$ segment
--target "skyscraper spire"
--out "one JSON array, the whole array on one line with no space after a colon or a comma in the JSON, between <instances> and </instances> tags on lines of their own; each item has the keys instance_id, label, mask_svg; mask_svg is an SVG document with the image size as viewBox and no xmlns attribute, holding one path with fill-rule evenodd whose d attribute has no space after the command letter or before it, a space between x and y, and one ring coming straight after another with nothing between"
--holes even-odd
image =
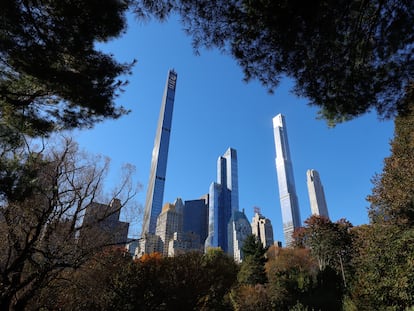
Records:
<instances>
[{"instance_id":1,"label":"skyscraper spire","mask_svg":"<svg viewBox=\"0 0 414 311\"><path fill-rule=\"evenodd\" d=\"M273 118L273 123L276 154L276 166L278 181L282 217L284 236L286 246L290 246L293 242L292 235L295 228L299 227L301 223L298 200L296 193L292 163L290 157L290 153L287 134L287 130L283 114L279 114Z\"/></svg>"},{"instance_id":2,"label":"skyscraper spire","mask_svg":"<svg viewBox=\"0 0 414 311\"><path fill-rule=\"evenodd\" d=\"M311 208L312 214L322 216L329 218L327 206L323 187L320 178L319 174L316 170L312 169L307 171L307 182L309 197Z\"/></svg>"},{"instance_id":3,"label":"skyscraper spire","mask_svg":"<svg viewBox=\"0 0 414 311\"><path fill-rule=\"evenodd\" d=\"M162 101L157 130L152 155L152 159L150 175L146 199L142 232L142 237L147 233L155 234L157 218L161 211L163 202L164 188L166 177L166 173L168 153L174 103L177 75L173 70L169 70Z\"/></svg>"}]
</instances>

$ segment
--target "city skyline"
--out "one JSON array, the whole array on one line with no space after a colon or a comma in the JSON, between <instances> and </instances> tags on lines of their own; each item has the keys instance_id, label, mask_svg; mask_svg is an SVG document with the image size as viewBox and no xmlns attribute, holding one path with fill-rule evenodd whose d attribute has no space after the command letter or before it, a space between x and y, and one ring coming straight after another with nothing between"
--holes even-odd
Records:
<instances>
[{"instance_id":1,"label":"city skyline","mask_svg":"<svg viewBox=\"0 0 414 311\"><path fill-rule=\"evenodd\" d=\"M163 96L162 101L152 155L151 167L144 212L144 216L141 235L143 236L148 233L155 235L157 218L161 211L163 206L164 190L166 179L167 163L171 129L174 104L177 75L174 70L169 70L168 73Z\"/></svg>"},{"instance_id":2,"label":"city skyline","mask_svg":"<svg viewBox=\"0 0 414 311\"><path fill-rule=\"evenodd\" d=\"M301 221L294 177L289 145L286 122L284 116L281 114L277 114L273 119L274 138L275 142L276 160L275 158L280 202L280 206L282 217L285 246L289 246L292 244L293 240L292 236L295 229L301 227Z\"/></svg>"},{"instance_id":3,"label":"city skyline","mask_svg":"<svg viewBox=\"0 0 414 311\"><path fill-rule=\"evenodd\" d=\"M186 200L200 197L208 192L208 186L216 177L216 164L214 160L230 145L238 151L239 197L239 209L244 208L247 218L252 219L254 206L259 206L263 214L272 221L275 240L283 240L282 223L274 158L275 154L272 126L272 117L279 113L285 115L289 129L289 142L300 211L303 220L311 216L305 172L310 168L316 168L323 180L331 220L335 221L344 217L355 225L368 223L366 196L371 193L373 175L382 171L384 157L389 156L389 141L393 135L393 121L379 121L374 113L369 113L331 128L322 120L317 119L317 108L307 105L307 98L300 98L291 93L295 83L288 77L283 77L279 86L271 93L256 81L244 83L242 72L234 60L218 51L201 49L199 55L195 55L189 38L184 33L179 22L173 18L164 23L155 22L139 23L130 15L128 31L120 38L97 46L104 51L114 54L116 59L122 62L139 61L132 69L132 75L126 77L130 82L115 100L116 104L131 110L129 114L116 120L109 120L96 124L92 129L76 130L73 134L81 149L94 154L99 154L111 158L110 169L104 190L110 192L120 178L120 169L126 162L136 167L134 181L142 185L134 200L138 206L145 204L151 161L151 156L160 108L160 101L168 69L174 67L180 77L174 112L173 134L169 151L167 172L168 178L164 191L164 202L173 202L179 196ZM127 206L121 214L123 220L130 222L130 233L132 237L141 237L142 215L136 219Z\"/></svg>"}]
</instances>

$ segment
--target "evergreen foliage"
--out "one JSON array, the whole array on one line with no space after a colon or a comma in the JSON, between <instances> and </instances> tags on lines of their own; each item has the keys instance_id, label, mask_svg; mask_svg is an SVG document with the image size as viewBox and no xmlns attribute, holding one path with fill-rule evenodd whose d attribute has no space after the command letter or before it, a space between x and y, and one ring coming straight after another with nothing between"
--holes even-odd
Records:
<instances>
[{"instance_id":1,"label":"evergreen foliage","mask_svg":"<svg viewBox=\"0 0 414 311\"><path fill-rule=\"evenodd\" d=\"M262 243L253 235L249 235L245 240L243 245L242 250L244 257L243 261L241 265L240 270L237 277L239 283L244 284L253 285L260 284L264 284L267 282L267 278L265 270L265 264L267 260L265 256L267 249L263 247Z\"/></svg>"},{"instance_id":2,"label":"evergreen foliage","mask_svg":"<svg viewBox=\"0 0 414 311\"><path fill-rule=\"evenodd\" d=\"M407 102L407 108L400 111L400 115L395 120L395 132L393 141L391 143L391 155L385 159L383 172L374 178L374 186L372 194L367 198L371 204L369 212L370 218L373 223L378 223L393 224L411 228L414 226L414 128L414 84L413 82L407 90L407 94L404 100Z\"/></svg>"},{"instance_id":3,"label":"evergreen foliage","mask_svg":"<svg viewBox=\"0 0 414 311\"><path fill-rule=\"evenodd\" d=\"M356 273L351 297L358 310L366 311L371 310L403 310L414 305L414 228L402 228L398 226L387 224L375 224L362 226L358 230L358 244L357 253L354 259L354 264L356 268Z\"/></svg>"},{"instance_id":4,"label":"evergreen foliage","mask_svg":"<svg viewBox=\"0 0 414 311\"><path fill-rule=\"evenodd\" d=\"M0 2L0 93L0 126L33 136L48 134L52 131L82 127L90 127L95 123L106 118L117 118L128 112L124 108L115 106L114 99L125 83L117 78L121 75L128 73L131 65L118 63L113 57L96 49L96 43L105 42L120 35L126 28L125 14L130 1L107 0L103 1L92 0L88 1L50 0L32 1L12 0Z\"/></svg>"},{"instance_id":5,"label":"evergreen foliage","mask_svg":"<svg viewBox=\"0 0 414 311\"><path fill-rule=\"evenodd\" d=\"M255 1L243 0L222 0L181 1L159 0L136 2L135 9L137 15L141 17L155 16L164 20L171 11L180 14L185 31L193 38L194 47L198 50L202 47L217 48L233 57L244 72L245 80L257 79L272 91L286 75L295 81L294 91L297 95L306 97L311 105L319 107L319 116L327 120L332 125L355 117L375 109L380 117L393 117L406 103L402 100L405 90L414 75L414 2L402 0L375 0L371 1L351 0L320 0L316 1L264 0Z\"/></svg>"}]
</instances>

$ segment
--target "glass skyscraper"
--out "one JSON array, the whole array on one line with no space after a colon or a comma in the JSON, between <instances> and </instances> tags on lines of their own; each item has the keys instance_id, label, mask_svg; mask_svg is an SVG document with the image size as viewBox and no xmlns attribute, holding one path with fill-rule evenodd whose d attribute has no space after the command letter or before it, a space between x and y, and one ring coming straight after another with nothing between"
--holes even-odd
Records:
<instances>
[{"instance_id":1,"label":"glass skyscraper","mask_svg":"<svg viewBox=\"0 0 414 311\"><path fill-rule=\"evenodd\" d=\"M312 214L322 216L329 218L327 206L323 187L320 178L319 174L316 170L312 169L307 171L307 181L308 191L311 208Z\"/></svg>"},{"instance_id":2,"label":"glass skyscraper","mask_svg":"<svg viewBox=\"0 0 414 311\"><path fill-rule=\"evenodd\" d=\"M283 227L284 237L286 246L291 246L292 242L293 242L292 235L296 227L297 229L301 224L298 200L296 193L292 164L291 160L287 134L287 130L284 115L279 114L273 118L273 124L276 154L276 166L278 181Z\"/></svg>"},{"instance_id":3,"label":"glass skyscraper","mask_svg":"<svg viewBox=\"0 0 414 311\"><path fill-rule=\"evenodd\" d=\"M208 234L208 208L209 196L205 194L202 198L194 200L186 200L184 205L183 216L183 232L186 233L190 232L198 235L200 244L204 245L206 239Z\"/></svg>"},{"instance_id":4,"label":"glass skyscraper","mask_svg":"<svg viewBox=\"0 0 414 311\"><path fill-rule=\"evenodd\" d=\"M221 247L225 253L228 251L228 225L234 211L238 211L238 184L237 161L237 155L236 150L229 148L224 155L218 158L217 169L217 182L213 182L210 187L209 196L209 215L208 236L205 243L205 247Z\"/></svg>"},{"instance_id":5,"label":"glass skyscraper","mask_svg":"<svg viewBox=\"0 0 414 311\"><path fill-rule=\"evenodd\" d=\"M174 102L177 78L177 74L171 69L168 74L161 106L157 129L152 156L151 168L145 205L142 233L143 238L148 233L155 235L157 218L161 212L163 201L164 187L166 179L166 173L168 153L173 111Z\"/></svg>"}]
</instances>

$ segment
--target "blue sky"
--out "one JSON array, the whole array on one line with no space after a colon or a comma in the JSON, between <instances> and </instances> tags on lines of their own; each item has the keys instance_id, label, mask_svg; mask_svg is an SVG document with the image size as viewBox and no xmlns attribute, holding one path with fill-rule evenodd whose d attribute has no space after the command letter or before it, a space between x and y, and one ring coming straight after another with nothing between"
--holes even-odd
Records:
<instances>
[{"instance_id":1,"label":"blue sky","mask_svg":"<svg viewBox=\"0 0 414 311\"><path fill-rule=\"evenodd\" d=\"M324 188L330 216L334 221L344 217L356 225L368 222L366 197L372 189L371 177L382 170L384 157L389 155L389 142L393 134L393 121L378 121L375 114L369 114L331 129L324 121L316 120L317 109L306 105L306 99L299 99L290 92L293 83L285 79L271 96L256 80L247 84L242 81L242 71L230 56L224 55L215 50L201 51L201 56L196 56L191 46L191 38L185 35L176 19L172 18L167 22L138 23L130 17L128 30L126 34L101 48L112 53L120 61L138 61L128 79L130 82L116 102L132 110L130 114L115 121L106 121L90 129L75 133L75 138L86 151L107 156L112 159L108 185L115 183L123 163L130 163L136 166L136 178L144 187L135 199L139 204L144 204L150 168L151 156L162 96L168 70L174 68L178 75L169 154L164 202L173 202L178 196L185 200L196 199L208 192L209 186L216 178L216 160L230 146L238 151L240 209L244 209L248 218L252 219L254 206L260 207L262 214L272 220L275 240L283 240L282 224L275 166L275 151L272 124L272 118L280 112L285 115L302 221L311 215L306 183L306 170L313 168L319 172ZM136 236L140 231L141 223L133 223L130 228L130 236Z\"/></svg>"}]
</instances>

